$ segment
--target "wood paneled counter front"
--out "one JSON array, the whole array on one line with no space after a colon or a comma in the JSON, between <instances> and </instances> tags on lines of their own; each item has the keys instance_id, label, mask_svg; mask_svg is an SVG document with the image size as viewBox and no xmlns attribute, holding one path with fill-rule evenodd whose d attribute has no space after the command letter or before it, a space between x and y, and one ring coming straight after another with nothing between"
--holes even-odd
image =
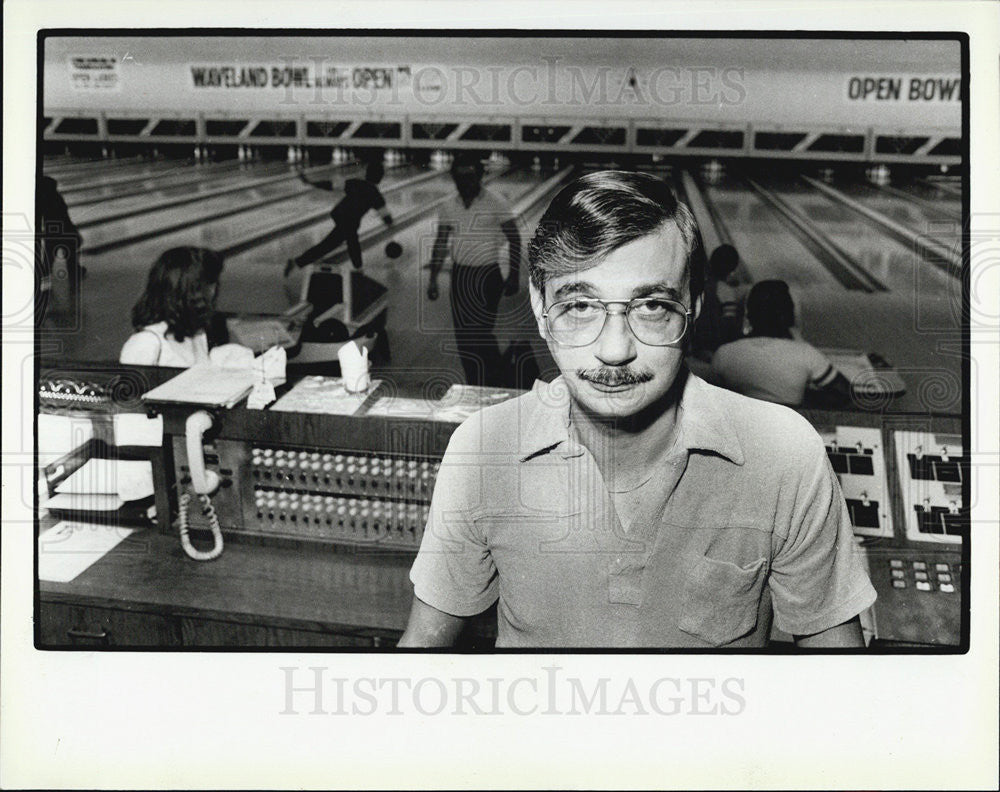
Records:
<instances>
[{"instance_id":1,"label":"wood paneled counter front","mask_svg":"<svg viewBox=\"0 0 1000 792\"><path fill-rule=\"evenodd\" d=\"M35 629L38 648L152 647L344 647L375 648L393 646L404 628L413 594L407 575L412 558L313 547L287 547L228 542L220 559L202 564L185 557L175 535L162 534L151 528L136 531L70 583L40 582L40 617Z\"/></svg>"}]
</instances>

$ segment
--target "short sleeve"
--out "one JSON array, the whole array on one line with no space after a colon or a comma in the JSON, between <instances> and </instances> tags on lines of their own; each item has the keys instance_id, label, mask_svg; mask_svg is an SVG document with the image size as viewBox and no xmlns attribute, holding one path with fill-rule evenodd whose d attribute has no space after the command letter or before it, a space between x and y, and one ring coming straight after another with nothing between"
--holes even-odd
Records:
<instances>
[{"instance_id":1,"label":"short sleeve","mask_svg":"<svg viewBox=\"0 0 1000 792\"><path fill-rule=\"evenodd\" d=\"M836 376L837 370L826 356L813 346L805 342L801 342L801 350L804 362L809 372L809 383L814 387L822 387L829 384Z\"/></svg>"},{"instance_id":2,"label":"short sleeve","mask_svg":"<svg viewBox=\"0 0 1000 792\"><path fill-rule=\"evenodd\" d=\"M161 340L156 334L148 330L144 330L133 334L123 345L120 355L120 363L130 365L157 365L159 359Z\"/></svg>"},{"instance_id":3,"label":"short sleeve","mask_svg":"<svg viewBox=\"0 0 1000 792\"><path fill-rule=\"evenodd\" d=\"M462 617L475 615L485 610L498 598L497 572L485 540L475 521L476 506L480 501L482 467L480 457L473 445L472 438L479 436L464 424L454 434L442 461L437 477L428 519L418 553L410 572L415 594L422 601L443 612Z\"/></svg>"},{"instance_id":4,"label":"short sleeve","mask_svg":"<svg viewBox=\"0 0 1000 792\"><path fill-rule=\"evenodd\" d=\"M808 458L795 466L799 471L797 483L788 490L794 492L794 502L791 506L787 537L777 537L778 547L773 557L769 579L776 624L779 629L794 635L814 634L842 623L862 612L874 602L876 595L865 568L862 552L854 540L846 503L818 436L809 445Z\"/></svg>"}]
</instances>

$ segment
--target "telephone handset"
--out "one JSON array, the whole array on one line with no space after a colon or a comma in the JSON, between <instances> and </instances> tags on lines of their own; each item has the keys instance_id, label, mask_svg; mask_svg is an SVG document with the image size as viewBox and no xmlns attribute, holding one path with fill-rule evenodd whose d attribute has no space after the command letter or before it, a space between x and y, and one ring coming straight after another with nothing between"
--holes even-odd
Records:
<instances>
[{"instance_id":1,"label":"telephone handset","mask_svg":"<svg viewBox=\"0 0 1000 792\"><path fill-rule=\"evenodd\" d=\"M206 469L203 446L203 436L212 426L212 417L205 410L199 410L190 415L185 423L186 437L186 451L191 481L191 486L202 505L202 513L208 520L214 543L213 549L205 551L198 550L192 545L188 533L188 509L190 502L190 495L187 491L182 493L179 500L179 529L181 546L185 553L194 560L205 561L213 560L220 556L223 550L223 541L219 521L209 496L220 486L220 477L216 472Z\"/></svg>"}]
</instances>

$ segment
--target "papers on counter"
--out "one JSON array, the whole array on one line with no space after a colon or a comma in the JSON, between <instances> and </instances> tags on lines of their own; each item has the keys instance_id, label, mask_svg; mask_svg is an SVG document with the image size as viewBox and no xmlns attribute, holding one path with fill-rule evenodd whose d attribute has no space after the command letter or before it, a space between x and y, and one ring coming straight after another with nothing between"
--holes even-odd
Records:
<instances>
[{"instance_id":1,"label":"papers on counter","mask_svg":"<svg viewBox=\"0 0 1000 792\"><path fill-rule=\"evenodd\" d=\"M295 385L271 407L271 411L279 411L354 415L359 408L380 385L382 380L373 380L365 391L353 393L347 391L340 377L306 376Z\"/></svg>"},{"instance_id":2,"label":"papers on counter","mask_svg":"<svg viewBox=\"0 0 1000 792\"><path fill-rule=\"evenodd\" d=\"M143 395L143 400L228 407L229 408L240 402L250 391L256 379L253 367L240 368L219 366L209 363L203 363L192 367Z\"/></svg>"},{"instance_id":3,"label":"papers on counter","mask_svg":"<svg viewBox=\"0 0 1000 792\"><path fill-rule=\"evenodd\" d=\"M437 400L392 396L384 396L366 408L364 414L370 416L374 415L395 417L416 418L453 423L460 423L483 407L502 402L518 394L515 390L453 384L441 399Z\"/></svg>"},{"instance_id":4,"label":"papers on counter","mask_svg":"<svg viewBox=\"0 0 1000 792\"><path fill-rule=\"evenodd\" d=\"M70 582L114 548L134 531L119 526L63 521L40 534L38 541L38 574L40 580L56 582Z\"/></svg>"}]
</instances>

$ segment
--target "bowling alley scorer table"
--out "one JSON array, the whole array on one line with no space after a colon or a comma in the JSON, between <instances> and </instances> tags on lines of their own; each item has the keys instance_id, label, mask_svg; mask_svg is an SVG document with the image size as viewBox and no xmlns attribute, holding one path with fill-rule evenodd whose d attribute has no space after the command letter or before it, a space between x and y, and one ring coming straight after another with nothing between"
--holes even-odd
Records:
<instances>
[{"instance_id":1,"label":"bowling alley scorer table","mask_svg":"<svg viewBox=\"0 0 1000 792\"><path fill-rule=\"evenodd\" d=\"M453 429L472 406L511 397L515 392L468 388L426 400L426 383L393 383L377 393L392 395L397 407L373 391L350 416L236 408L216 412L216 425L206 438L206 463L223 477L223 486L213 498L227 544L220 559L197 564L183 556L171 518L134 524L135 531L70 582L40 582L39 646L55 648L83 646L244 647L296 646L375 648L393 646L404 627L413 592L406 576L420 537L438 463ZM857 539L863 547L880 598L867 620L875 648L957 651L965 642L968 605L968 492L970 467L958 416L802 410L822 436L845 493ZM160 514L177 515L176 482L186 478L183 420L187 410L144 404L164 418L165 443L144 451L154 462ZM88 381L93 401L68 403L42 370L40 411L61 412L107 422L118 409L106 398L114 372L96 367L76 369L77 386ZM489 649L495 621L488 612L464 636L464 648ZM40 529L80 515L42 514ZM52 487L55 464L42 471ZM148 370L149 377L159 382L164 372ZM291 382L279 390L279 398L292 390Z\"/></svg>"}]
</instances>

